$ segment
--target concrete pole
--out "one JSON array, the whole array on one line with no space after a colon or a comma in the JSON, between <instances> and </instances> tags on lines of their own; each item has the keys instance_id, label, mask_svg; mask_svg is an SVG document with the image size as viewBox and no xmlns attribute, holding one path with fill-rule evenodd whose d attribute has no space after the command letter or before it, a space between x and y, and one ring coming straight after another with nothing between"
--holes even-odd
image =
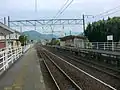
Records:
<instances>
[{"instance_id":1,"label":"concrete pole","mask_svg":"<svg viewBox=\"0 0 120 90\"><path fill-rule=\"evenodd\" d=\"M85 33L85 15L83 13L83 33Z\"/></svg>"},{"instance_id":2,"label":"concrete pole","mask_svg":"<svg viewBox=\"0 0 120 90\"><path fill-rule=\"evenodd\" d=\"M5 47L7 47L7 40L6 35L4 35L5 41Z\"/></svg>"},{"instance_id":3,"label":"concrete pole","mask_svg":"<svg viewBox=\"0 0 120 90\"><path fill-rule=\"evenodd\" d=\"M22 36L22 26L20 26L20 32Z\"/></svg>"},{"instance_id":4,"label":"concrete pole","mask_svg":"<svg viewBox=\"0 0 120 90\"><path fill-rule=\"evenodd\" d=\"M10 16L8 16L8 26L10 29ZM9 46L10 44L10 33L9 35Z\"/></svg>"},{"instance_id":5,"label":"concrete pole","mask_svg":"<svg viewBox=\"0 0 120 90\"><path fill-rule=\"evenodd\" d=\"M4 17L4 23L6 26L6 17Z\"/></svg>"},{"instance_id":6,"label":"concrete pole","mask_svg":"<svg viewBox=\"0 0 120 90\"><path fill-rule=\"evenodd\" d=\"M10 16L8 16L8 27L10 27Z\"/></svg>"}]
</instances>

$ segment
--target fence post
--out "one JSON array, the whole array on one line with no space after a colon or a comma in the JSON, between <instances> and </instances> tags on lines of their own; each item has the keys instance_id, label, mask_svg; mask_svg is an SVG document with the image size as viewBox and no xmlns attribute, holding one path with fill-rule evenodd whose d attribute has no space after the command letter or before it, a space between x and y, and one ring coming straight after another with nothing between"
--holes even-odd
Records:
<instances>
[{"instance_id":1,"label":"fence post","mask_svg":"<svg viewBox=\"0 0 120 90\"><path fill-rule=\"evenodd\" d=\"M5 66L6 62L5 57L5 52L4 50L3 57L3 62L4 72L6 69L6 64Z\"/></svg>"},{"instance_id":2,"label":"fence post","mask_svg":"<svg viewBox=\"0 0 120 90\"><path fill-rule=\"evenodd\" d=\"M14 51L15 55L15 61L17 59L16 56L16 46L15 48L15 53Z\"/></svg>"},{"instance_id":3,"label":"fence post","mask_svg":"<svg viewBox=\"0 0 120 90\"><path fill-rule=\"evenodd\" d=\"M8 48L6 48L5 51L5 67L7 70L8 66Z\"/></svg>"},{"instance_id":4,"label":"fence post","mask_svg":"<svg viewBox=\"0 0 120 90\"><path fill-rule=\"evenodd\" d=\"M105 41L104 44L104 50L106 50L105 45Z\"/></svg>"},{"instance_id":5,"label":"fence post","mask_svg":"<svg viewBox=\"0 0 120 90\"><path fill-rule=\"evenodd\" d=\"M14 60L13 56L14 58L13 52L13 48L11 46L11 51L12 59L11 57L12 63L14 62L13 58Z\"/></svg>"},{"instance_id":6,"label":"fence post","mask_svg":"<svg viewBox=\"0 0 120 90\"><path fill-rule=\"evenodd\" d=\"M97 49L99 49L98 45L98 41L97 44Z\"/></svg>"},{"instance_id":7,"label":"fence post","mask_svg":"<svg viewBox=\"0 0 120 90\"><path fill-rule=\"evenodd\" d=\"M114 51L114 42L112 40L112 51Z\"/></svg>"},{"instance_id":8,"label":"fence post","mask_svg":"<svg viewBox=\"0 0 120 90\"><path fill-rule=\"evenodd\" d=\"M20 57L23 53L23 50L21 45L20 50Z\"/></svg>"}]
</instances>

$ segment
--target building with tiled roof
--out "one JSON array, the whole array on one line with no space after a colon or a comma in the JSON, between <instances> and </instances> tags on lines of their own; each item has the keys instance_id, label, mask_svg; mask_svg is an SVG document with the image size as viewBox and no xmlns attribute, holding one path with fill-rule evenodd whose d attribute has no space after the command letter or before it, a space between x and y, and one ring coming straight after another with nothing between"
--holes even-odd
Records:
<instances>
[{"instance_id":1,"label":"building with tiled roof","mask_svg":"<svg viewBox=\"0 0 120 90\"><path fill-rule=\"evenodd\" d=\"M21 33L17 31L10 28L4 24L0 22L0 48L8 47L14 45L15 45L16 41L18 41L20 34Z\"/></svg>"},{"instance_id":2,"label":"building with tiled roof","mask_svg":"<svg viewBox=\"0 0 120 90\"><path fill-rule=\"evenodd\" d=\"M67 36L60 38L60 46L64 46L73 47L82 48L86 48L86 44L88 43L88 39L84 36L79 36L69 35L71 36Z\"/></svg>"}]
</instances>

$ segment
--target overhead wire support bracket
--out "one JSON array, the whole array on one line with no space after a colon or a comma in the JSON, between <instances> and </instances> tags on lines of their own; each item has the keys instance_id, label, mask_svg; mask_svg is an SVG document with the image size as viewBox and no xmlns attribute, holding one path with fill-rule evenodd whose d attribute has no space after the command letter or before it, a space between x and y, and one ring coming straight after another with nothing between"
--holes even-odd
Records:
<instances>
[{"instance_id":1,"label":"overhead wire support bracket","mask_svg":"<svg viewBox=\"0 0 120 90\"><path fill-rule=\"evenodd\" d=\"M37 23L36 27L38 25L38 26L43 25L81 25L81 23L83 19L42 19L38 20L20 20L10 21L11 27L16 26L11 23L15 23L20 22L18 25L21 23L23 26L34 26L34 23ZM49 20L49 24L48 22ZM38 24L38 23L39 23L40 24Z\"/></svg>"}]
</instances>

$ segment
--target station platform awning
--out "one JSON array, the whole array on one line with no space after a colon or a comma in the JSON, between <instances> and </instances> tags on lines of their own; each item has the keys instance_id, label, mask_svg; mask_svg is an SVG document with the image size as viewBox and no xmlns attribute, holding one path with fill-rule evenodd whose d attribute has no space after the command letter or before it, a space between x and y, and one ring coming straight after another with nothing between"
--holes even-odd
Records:
<instances>
[{"instance_id":1,"label":"station platform awning","mask_svg":"<svg viewBox=\"0 0 120 90\"><path fill-rule=\"evenodd\" d=\"M0 24L0 36L3 36L11 34L14 32L12 29L5 25L1 23Z\"/></svg>"}]
</instances>

